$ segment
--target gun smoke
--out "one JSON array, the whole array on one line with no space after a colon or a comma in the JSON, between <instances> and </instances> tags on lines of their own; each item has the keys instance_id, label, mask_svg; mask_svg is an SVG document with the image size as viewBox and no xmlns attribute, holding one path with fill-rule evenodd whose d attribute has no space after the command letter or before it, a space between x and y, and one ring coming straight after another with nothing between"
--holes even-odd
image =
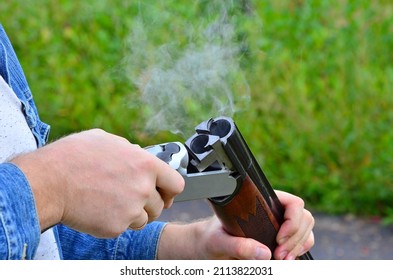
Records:
<instances>
[{"instance_id":1,"label":"gun smoke","mask_svg":"<svg viewBox=\"0 0 393 280\"><path fill-rule=\"evenodd\" d=\"M209 24L204 28L188 28L194 32L188 38L198 38L194 41L190 40L189 44L181 47L179 43L173 42L152 47L142 19L134 27L131 42L130 62L138 66L138 71L131 72L133 82L140 94L140 101L143 105L146 122L146 132L170 131L175 134L190 135L196 124L205 119L222 115L230 117L239 109L236 105L239 100L248 102L250 97L248 85L239 65L239 54L240 44L234 41L235 31L224 12L219 19ZM241 92L234 93L234 88L241 88Z\"/></svg>"}]
</instances>

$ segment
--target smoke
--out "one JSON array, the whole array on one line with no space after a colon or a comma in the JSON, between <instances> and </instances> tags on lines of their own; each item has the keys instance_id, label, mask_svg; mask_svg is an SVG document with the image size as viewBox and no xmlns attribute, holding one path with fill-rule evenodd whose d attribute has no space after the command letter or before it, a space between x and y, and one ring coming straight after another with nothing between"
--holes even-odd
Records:
<instances>
[{"instance_id":1,"label":"smoke","mask_svg":"<svg viewBox=\"0 0 393 280\"><path fill-rule=\"evenodd\" d=\"M133 63L133 71L129 73L140 94L140 100L146 120L146 132L152 133L164 130L177 134L190 135L198 123L212 117L223 116L232 117L239 109L238 105L248 101L250 97L247 81L239 65L240 43L236 43L234 27L229 21L225 11L219 18L203 27L188 27L188 42L182 45L177 42L170 42L159 45L153 44L146 29L146 22L139 18L133 29L130 45L129 63Z\"/></svg>"}]
</instances>

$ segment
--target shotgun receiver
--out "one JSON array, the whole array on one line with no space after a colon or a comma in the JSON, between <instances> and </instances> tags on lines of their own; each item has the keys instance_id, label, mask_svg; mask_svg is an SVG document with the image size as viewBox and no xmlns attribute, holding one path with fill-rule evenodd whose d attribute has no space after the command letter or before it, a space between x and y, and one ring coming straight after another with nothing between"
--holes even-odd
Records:
<instances>
[{"instance_id":1,"label":"shotgun receiver","mask_svg":"<svg viewBox=\"0 0 393 280\"><path fill-rule=\"evenodd\" d=\"M195 128L196 133L187 140L184 145L179 142L175 142L152 146L147 149L179 171L185 179L185 189L174 201L180 201L207 198L211 205L213 210L227 232L236 236L253 238L269 247L272 253L277 246L276 236L279 229L284 220L284 209L273 189L245 141L233 120L227 117L217 117L203 122ZM308 252L297 259L312 260L312 255Z\"/></svg>"}]
</instances>

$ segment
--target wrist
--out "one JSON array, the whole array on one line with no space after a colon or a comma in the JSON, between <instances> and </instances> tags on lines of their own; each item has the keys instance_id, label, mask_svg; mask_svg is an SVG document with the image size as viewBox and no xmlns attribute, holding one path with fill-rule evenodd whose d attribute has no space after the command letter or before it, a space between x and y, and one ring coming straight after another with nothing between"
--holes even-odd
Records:
<instances>
[{"instance_id":1,"label":"wrist","mask_svg":"<svg viewBox=\"0 0 393 280\"><path fill-rule=\"evenodd\" d=\"M46 147L14 158L11 162L17 166L23 172L29 183L31 189L33 193L40 224L41 232L52 226L60 222L63 214L64 204L62 199L62 193L59 182L59 173L55 171L59 160L47 155Z\"/></svg>"},{"instance_id":2,"label":"wrist","mask_svg":"<svg viewBox=\"0 0 393 280\"><path fill-rule=\"evenodd\" d=\"M203 240L203 230L205 221L200 221L187 224L169 223L164 227L159 244L157 259L204 259L204 256L202 247L205 243Z\"/></svg>"}]
</instances>

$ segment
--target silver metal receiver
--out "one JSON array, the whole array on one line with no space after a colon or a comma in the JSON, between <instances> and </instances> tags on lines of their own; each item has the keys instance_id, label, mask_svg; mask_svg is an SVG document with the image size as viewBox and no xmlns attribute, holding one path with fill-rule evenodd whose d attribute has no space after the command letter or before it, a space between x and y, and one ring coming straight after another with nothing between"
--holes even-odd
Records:
<instances>
[{"instance_id":1,"label":"silver metal receiver","mask_svg":"<svg viewBox=\"0 0 393 280\"><path fill-rule=\"evenodd\" d=\"M174 198L175 202L185 201L217 197L226 196L232 194L236 188L237 184L237 180L231 175L231 171L226 169L211 171L207 171L192 173L187 173L187 168L189 160L187 149L181 142L170 142L146 147L145 149L167 163L181 174L185 181L185 187L183 192Z\"/></svg>"}]
</instances>

